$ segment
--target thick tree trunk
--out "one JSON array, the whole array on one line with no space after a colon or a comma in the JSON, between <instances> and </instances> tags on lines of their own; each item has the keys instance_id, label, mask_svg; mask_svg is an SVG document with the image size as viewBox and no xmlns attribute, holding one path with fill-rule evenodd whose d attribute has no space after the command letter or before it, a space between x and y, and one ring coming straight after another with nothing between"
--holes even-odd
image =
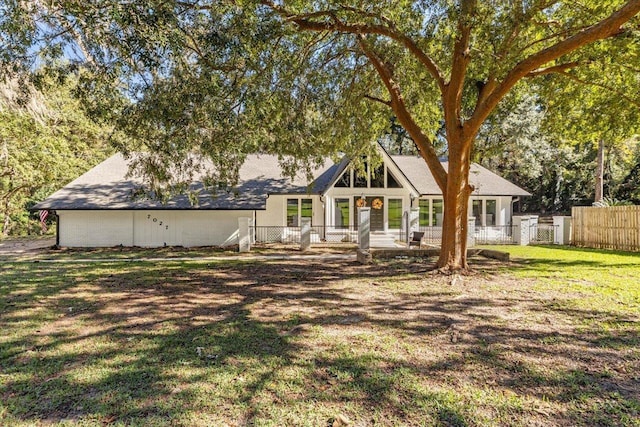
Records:
<instances>
[{"instance_id":1,"label":"thick tree trunk","mask_svg":"<svg viewBox=\"0 0 640 427\"><path fill-rule=\"evenodd\" d=\"M470 154L468 149L458 150L450 143L447 186L444 192L444 211L441 252L437 265L440 269L451 271L458 271L468 268L467 257L468 209L469 198L472 190L469 184Z\"/></svg>"}]
</instances>

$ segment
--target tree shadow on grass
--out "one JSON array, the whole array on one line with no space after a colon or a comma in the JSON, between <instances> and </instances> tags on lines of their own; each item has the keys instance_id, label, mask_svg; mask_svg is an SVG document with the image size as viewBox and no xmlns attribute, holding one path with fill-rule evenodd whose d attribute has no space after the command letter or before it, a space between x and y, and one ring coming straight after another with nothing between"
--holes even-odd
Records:
<instances>
[{"instance_id":1,"label":"tree shadow on grass","mask_svg":"<svg viewBox=\"0 0 640 427\"><path fill-rule=\"evenodd\" d=\"M322 424L344 408L352 408L361 421L388 424L478 425L476 402L464 388L484 390L486 374L498 389L560 404L603 396L613 405L612 420L634 412L633 380L608 377L586 370L586 366L601 359L627 363L612 348L602 348L586 334L570 331L539 330L525 323L505 322L495 311L517 307L533 312L555 310L558 316L575 317L584 313L563 311L527 299L478 297L440 288L402 290L403 282L421 278L429 266L393 263L364 266L339 261L323 262L279 262L118 264L107 266L66 266L39 265L28 275L15 271L3 276L9 288L2 288L2 329L12 331L0 345L0 364L3 376L0 391L8 422L73 421L120 422L126 424L243 424L278 421L281 425ZM596 412L573 405L567 414L546 416L550 424L596 418ZM499 423L511 423L531 413L506 399ZM557 368L541 367L529 358L553 359ZM458 329L465 335L455 343L449 337ZM590 355L574 365L575 351ZM408 357L420 354L423 345L429 357ZM631 342L617 343L626 348Z\"/></svg>"},{"instance_id":2,"label":"tree shadow on grass","mask_svg":"<svg viewBox=\"0 0 640 427\"><path fill-rule=\"evenodd\" d=\"M13 407L10 414L17 419L57 421L96 417L104 421L179 418L183 402L179 398L173 406L174 383L182 383L187 380L171 372L222 368L238 378L250 372L235 396L226 397L250 408L252 396L266 384L279 367L293 365L292 358L300 349L295 336L286 333L299 322L296 318L280 318L276 321L260 321L252 316L251 305L263 301L292 302L305 301L315 307L332 306L342 295L323 286L327 280L341 280L369 275L363 268L348 275L321 265L291 267L285 263L267 268L257 275L250 266L235 263L227 267L199 265L171 269L149 265L133 268L129 264L95 272L92 267L73 266L52 281L50 273L60 273L61 267L39 265L27 283L22 282L23 274L16 272L2 275L7 286L2 293L2 326L15 329L15 336L3 341L0 352L3 371L8 379L1 388L3 400ZM206 381L206 374L188 375L188 382ZM261 373L256 372L255 365L274 367ZM226 384L227 392L233 394L238 385ZM36 302L45 300L42 310L35 308ZM243 411L243 416L252 418L252 409ZM189 390L180 390L177 395L189 394ZM22 322L27 330L14 327ZM379 270L374 277L382 277ZM262 316L269 314L262 308Z\"/></svg>"}]
</instances>

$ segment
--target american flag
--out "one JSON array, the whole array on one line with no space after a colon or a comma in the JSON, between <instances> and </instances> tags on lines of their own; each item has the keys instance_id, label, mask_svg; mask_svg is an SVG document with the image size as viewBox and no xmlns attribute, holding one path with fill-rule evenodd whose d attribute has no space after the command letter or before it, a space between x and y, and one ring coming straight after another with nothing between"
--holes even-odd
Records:
<instances>
[{"instance_id":1,"label":"american flag","mask_svg":"<svg viewBox=\"0 0 640 427\"><path fill-rule=\"evenodd\" d=\"M39 216L42 229L42 231L46 233L47 229L47 227L45 221L48 216L49 212L48 210L40 210L39 212Z\"/></svg>"}]
</instances>

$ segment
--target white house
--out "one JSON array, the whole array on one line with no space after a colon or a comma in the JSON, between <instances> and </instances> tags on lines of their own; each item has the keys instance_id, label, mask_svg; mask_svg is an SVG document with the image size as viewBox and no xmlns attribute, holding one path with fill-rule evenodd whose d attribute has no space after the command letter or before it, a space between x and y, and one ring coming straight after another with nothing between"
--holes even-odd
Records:
<instances>
[{"instance_id":1,"label":"white house","mask_svg":"<svg viewBox=\"0 0 640 427\"><path fill-rule=\"evenodd\" d=\"M212 195L205 191L201 183L195 183L193 189L200 190L198 203L194 204L185 196L178 196L164 204L154 200L141 200L134 197L143 183L127 175L128 163L121 154L114 155L35 206L34 210L54 210L58 217L58 245L68 247L139 246L144 247L175 246L226 246L238 244L238 218L251 217L256 228L270 231L265 240L285 240L298 234L302 218L310 218L312 226L322 230L317 237L322 238L333 233L343 236L345 231L354 228L357 206L371 206L371 231L384 233L398 231L402 226L403 214L411 208L419 208L420 227L437 227L442 224L443 204L442 195L425 162L417 156L391 156L382 150L383 164L375 171L367 171L366 177L359 176L346 159L337 164L328 160L314 172L314 181L309 184L302 177L284 178L276 155L249 155L240 169L238 184L233 190ZM478 226L503 226L511 223L513 200L529 193L481 166L474 164L471 169L471 182L475 189L470 201L470 209Z\"/></svg>"}]
</instances>

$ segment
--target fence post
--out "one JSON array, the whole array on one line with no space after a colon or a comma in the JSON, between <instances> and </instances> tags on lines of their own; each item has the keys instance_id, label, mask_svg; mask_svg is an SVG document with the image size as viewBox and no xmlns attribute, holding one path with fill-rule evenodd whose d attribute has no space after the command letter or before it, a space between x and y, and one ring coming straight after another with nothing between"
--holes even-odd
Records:
<instances>
[{"instance_id":1,"label":"fence post","mask_svg":"<svg viewBox=\"0 0 640 427\"><path fill-rule=\"evenodd\" d=\"M407 243L408 242L410 233L410 222L409 211L404 211L406 212L403 212L402 220L402 224L399 237L399 241L404 239Z\"/></svg>"},{"instance_id":2,"label":"fence post","mask_svg":"<svg viewBox=\"0 0 640 427\"><path fill-rule=\"evenodd\" d=\"M554 244L563 245L568 245L570 242L571 220L571 216L553 216L554 236Z\"/></svg>"},{"instance_id":3,"label":"fence post","mask_svg":"<svg viewBox=\"0 0 640 427\"><path fill-rule=\"evenodd\" d=\"M419 208L411 208L409 212L409 224L407 236L407 243L409 240L411 232L415 231L419 231Z\"/></svg>"},{"instance_id":4,"label":"fence post","mask_svg":"<svg viewBox=\"0 0 640 427\"><path fill-rule=\"evenodd\" d=\"M310 248L311 244L311 218L302 218L301 221L300 251L306 251Z\"/></svg>"},{"instance_id":5,"label":"fence post","mask_svg":"<svg viewBox=\"0 0 640 427\"><path fill-rule=\"evenodd\" d=\"M251 247L250 224L253 218L245 217L239 217L238 220L238 236L239 252L249 252Z\"/></svg>"},{"instance_id":6,"label":"fence post","mask_svg":"<svg viewBox=\"0 0 640 427\"><path fill-rule=\"evenodd\" d=\"M530 240L530 217L526 216L515 216L511 219L513 220L513 224L516 229L514 232L514 240L515 244L525 246L529 244Z\"/></svg>"},{"instance_id":7,"label":"fence post","mask_svg":"<svg viewBox=\"0 0 640 427\"><path fill-rule=\"evenodd\" d=\"M359 249L368 250L370 246L370 207L357 207L358 227L358 239Z\"/></svg>"},{"instance_id":8,"label":"fence post","mask_svg":"<svg viewBox=\"0 0 640 427\"><path fill-rule=\"evenodd\" d=\"M468 219L467 240L467 247L470 248L474 247L476 242L475 241L475 217L469 217Z\"/></svg>"}]
</instances>

